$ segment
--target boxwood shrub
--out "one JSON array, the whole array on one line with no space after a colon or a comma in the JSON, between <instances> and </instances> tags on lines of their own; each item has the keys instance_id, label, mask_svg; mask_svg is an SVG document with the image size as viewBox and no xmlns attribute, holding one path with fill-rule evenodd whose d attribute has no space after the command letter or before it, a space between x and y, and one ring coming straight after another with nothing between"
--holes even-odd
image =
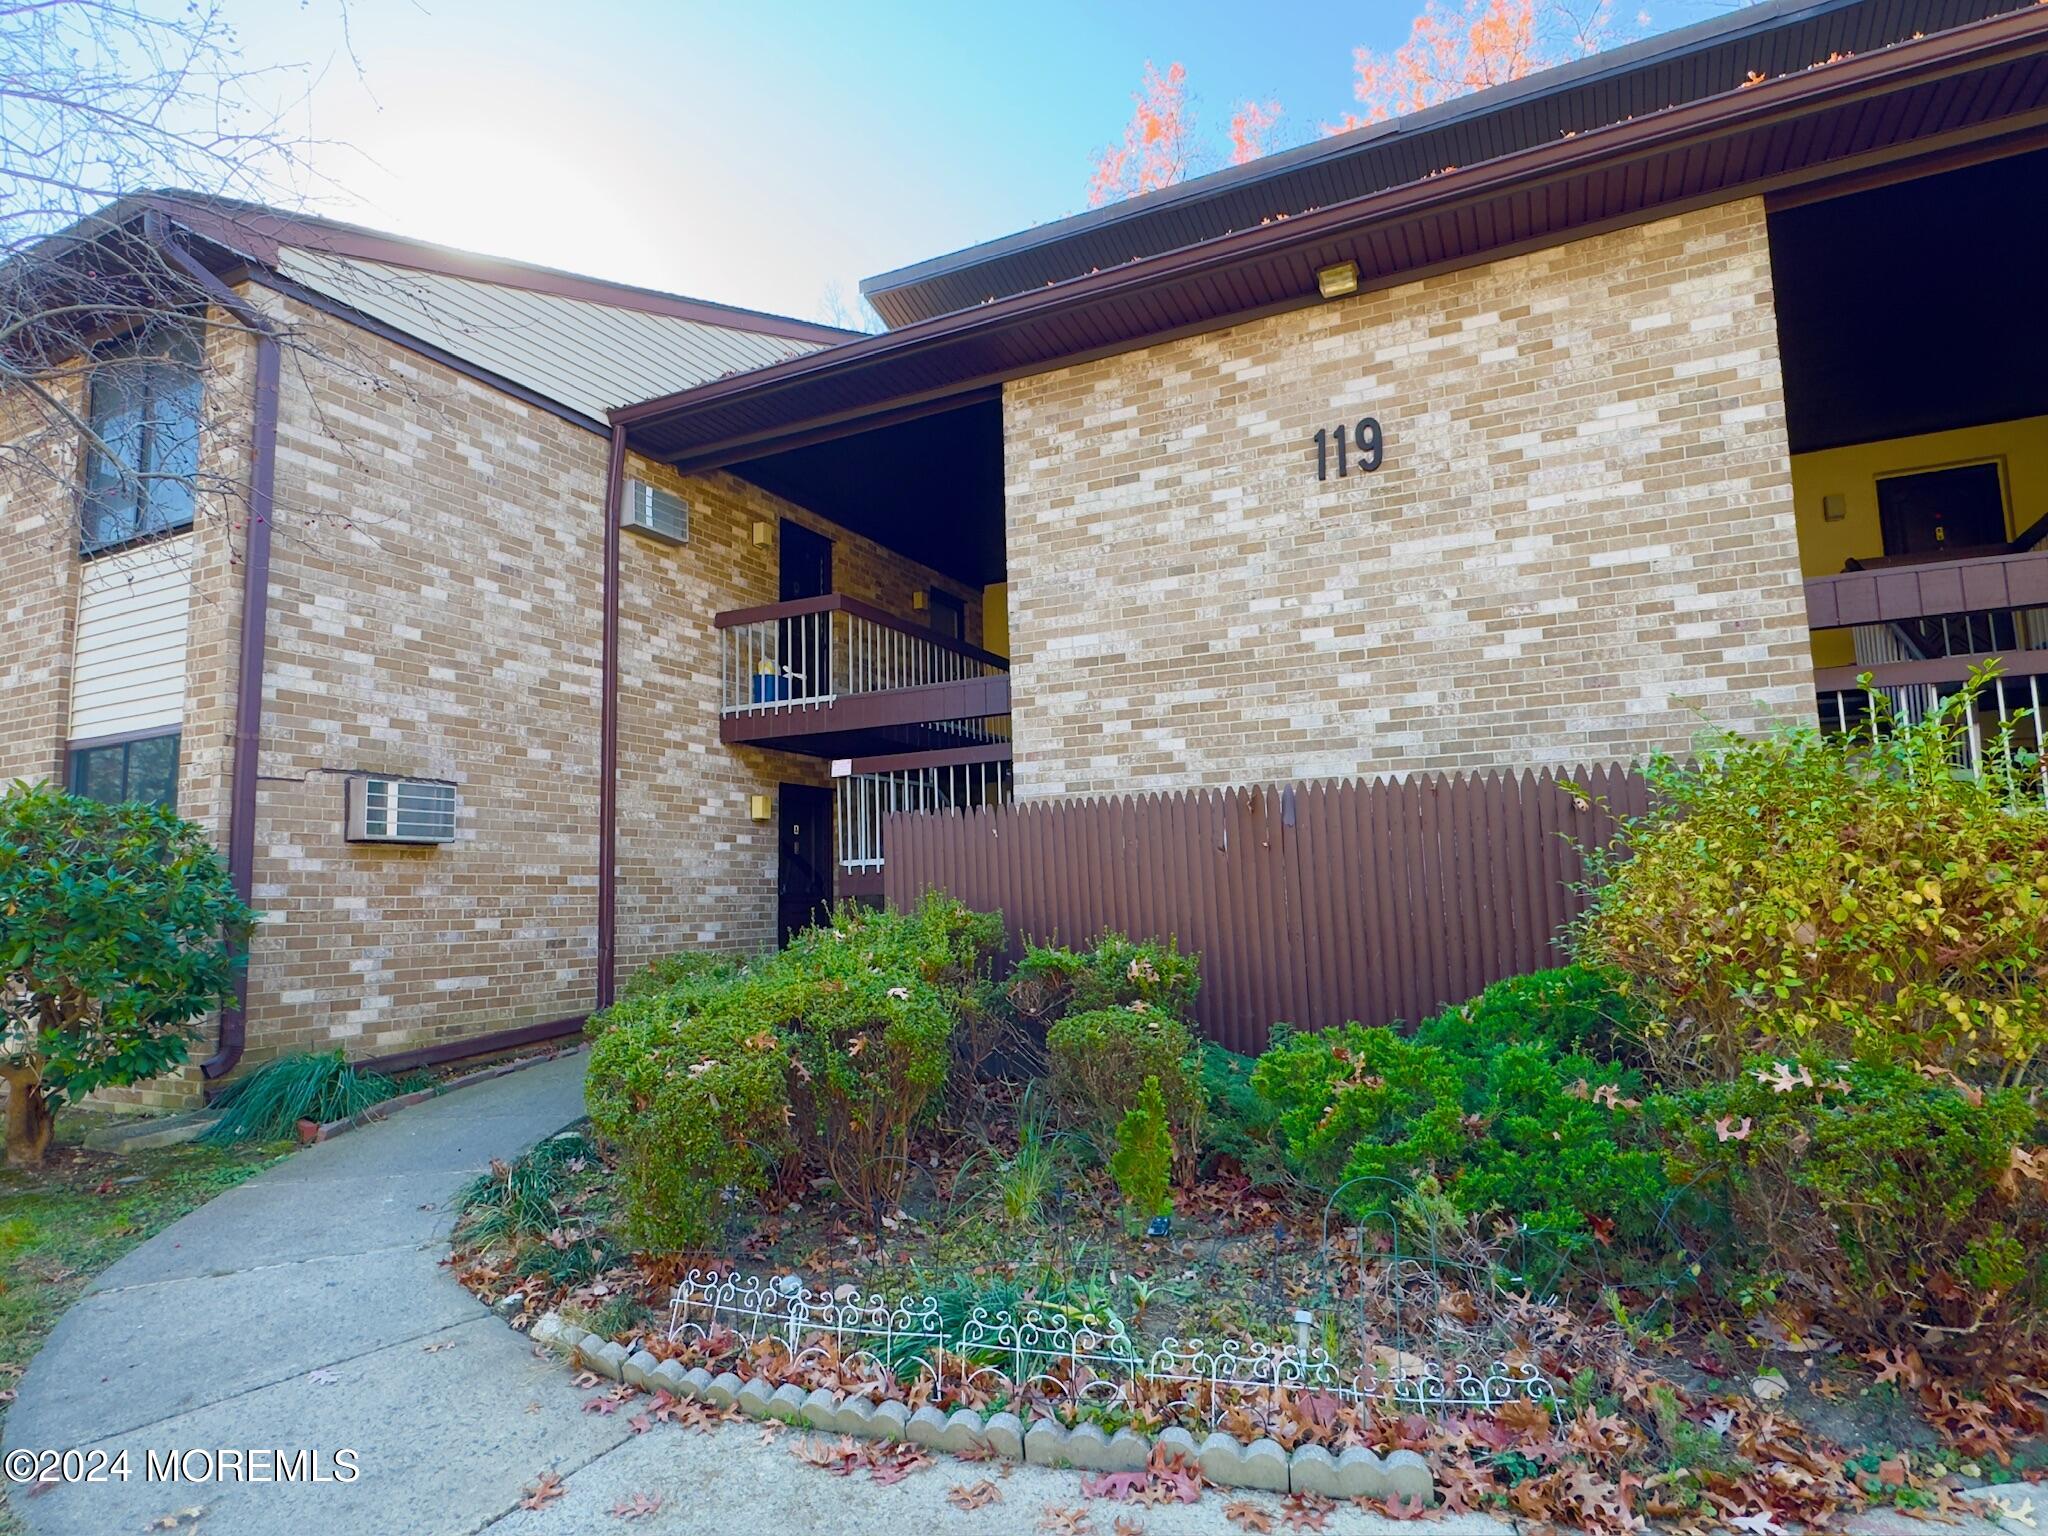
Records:
<instances>
[{"instance_id":1,"label":"boxwood shrub","mask_svg":"<svg viewBox=\"0 0 2048 1536\"><path fill-rule=\"evenodd\" d=\"M849 1207L872 1219L901 1198L909 1131L934 1105L950 1061L949 1040L963 999L984 977L1003 935L1000 914L976 913L950 900L930 896L908 915L845 906L777 954L740 964L692 956L662 966L595 1022L585 1093L594 1128L617 1148L636 1239L653 1247L693 1247L715 1236L727 1198L759 1197L779 1172L829 1178Z\"/></svg>"},{"instance_id":2,"label":"boxwood shrub","mask_svg":"<svg viewBox=\"0 0 2048 1536\"><path fill-rule=\"evenodd\" d=\"M1176 1165L1183 1176L1191 1175L1199 1152L1206 1103L1195 1036L1183 1021L1139 1002L1127 1006L1068 1013L1052 1024L1047 1036L1050 1092L1065 1116L1105 1150L1113 1144L1119 1124L1137 1104L1147 1078L1157 1080L1173 1135Z\"/></svg>"}]
</instances>

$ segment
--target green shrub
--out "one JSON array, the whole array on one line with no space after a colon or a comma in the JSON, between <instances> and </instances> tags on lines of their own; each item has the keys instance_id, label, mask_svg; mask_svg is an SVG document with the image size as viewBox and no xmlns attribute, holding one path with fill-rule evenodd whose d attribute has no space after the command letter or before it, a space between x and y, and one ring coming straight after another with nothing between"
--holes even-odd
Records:
<instances>
[{"instance_id":1,"label":"green shrub","mask_svg":"<svg viewBox=\"0 0 2048 1536\"><path fill-rule=\"evenodd\" d=\"M1602 1239L1647 1237L1656 1226L1668 1193L1661 1157L1641 1111L1641 1080L1624 1068L1579 1055L1558 1055L1545 1043L1490 1045L1466 1054L1355 1023L1317 1035L1280 1030L1253 1070L1252 1086L1274 1105L1289 1162L1309 1183L1340 1195L1340 1207L1356 1215L1394 1205L1394 1185L1434 1184L1462 1215L1510 1215L1528 1231L1566 1237L1590 1231Z\"/></svg>"},{"instance_id":2,"label":"green shrub","mask_svg":"<svg viewBox=\"0 0 2048 1536\"><path fill-rule=\"evenodd\" d=\"M346 1119L375 1104L398 1095L400 1086L387 1076L357 1070L340 1050L327 1053L296 1053L277 1058L231 1085L218 1101L225 1112L201 1137L213 1143L290 1138L301 1119L322 1123Z\"/></svg>"},{"instance_id":3,"label":"green shrub","mask_svg":"<svg viewBox=\"0 0 2048 1536\"><path fill-rule=\"evenodd\" d=\"M626 1000L653 993L682 993L694 996L707 996L723 988L736 978L744 967L744 961L730 953L696 950L679 952L654 961L630 978L621 990L620 997ZM593 1026L606 1015L601 1014L592 1019Z\"/></svg>"},{"instance_id":4,"label":"green shrub","mask_svg":"<svg viewBox=\"0 0 2048 1536\"><path fill-rule=\"evenodd\" d=\"M1109 1168L1129 1210L1141 1222L1170 1214L1171 1204L1168 1193L1172 1173L1173 1147L1165 1100L1156 1076L1147 1076L1134 1104L1121 1121Z\"/></svg>"},{"instance_id":5,"label":"green shrub","mask_svg":"<svg viewBox=\"0 0 2048 1536\"><path fill-rule=\"evenodd\" d=\"M662 994L646 994L594 1042L586 1075L586 1103L594 1130L616 1148L629 1225L635 1241L658 1249L703 1247L722 1227L726 1194L757 1197L768 1188L770 1171L791 1151L787 1052L775 1027L790 1014L790 988L751 975L738 979L711 1000L666 1002Z\"/></svg>"},{"instance_id":6,"label":"green shrub","mask_svg":"<svg viewBox=\"0 0 2048 1536\"><path fill-rule=\"evenodd\" d=\"M1008 980L1008 990L1020 1009L1035 1018L1054 1018L1064 1013L1085 1013L1143 1003L1147 1008L1185 1019L1191 1015L1199 984L1197 956L1180 952L1175 940L1138 942L1113 932L1103 932L1088 950L1078 952L1055 946L1029 946Z\"/></svg>"},{"instance_id":7,"label":"green shrub","mask_svg":"<svg viewBox=\"0 0 2048 1536\"><path fill-rule=\"evenodd\" d=\"M1985 749L1983 774L1958 773L1981 675L1918 725L1886 720L1876 742L1796 728L1759 741L1727 740L1691 768L1660 758L1649 770L1656 807L1622 824L1619 855L1595 851L1590 872L1599 885L1577 930L1578 958L1614 969L1644 1007L1643 1042L1661 1080L1682 1086L1734 1080L1749 1057L1806 1055L1927 1065L1987 1086L2026 1081L2048 1039L2048 811L2034 797L2016 796L2003 736Z\"/></svg>"},{"instance_id":8,"label":"green shrub","mask_svg":"<svg viewBox=\"0 0 2048 1536\"><path fill-rule=\"evenodd\" d=\"M1506 1046L1487 1060L1485 1078L1466 1099L1473 1117L1459 1167L1447 1177L1447 1191L1460 1210L1471 1215L1501 1213L1515 1217L1527 1231L1561 1237L1591 1231L1603 1241L1643 1242L1654 1234L1670 1195L1662 1149L1641 1108L1641 1078L1624 1068L1581 1056L1556 1056L1540 1044Z\"/></svg>"},{"instance_id":9,"label":"green shrub","mask_svg":"<svg viewBox=\"0 0 2048 1536\"><path fill-rule=\"evenodd\" d=\"M1050 1092L1070 1120L1107 1147L1126 1114L1135 1106L1146 1079L1158 1080L1176 1148L1176 1161L1183 1176L1191 1174L1199 1152L1204 1108L1200 1059L1191 1030L1177 1018L1141 1005L1067 1013L1052 1025L1047 1036Z\"/></svg>"},{"instance_id":10,"label":"green shrub","mask_svg":"<svg viewBox=\"0 0 2048 1536\"><path fill-rule=\"evenodd\" d=\"M108 805L37 784L17 783L0 796L0 955L6 958L0 985L0 1077L8 1083L7 1161L16 1167L41 1165L59 1108L101 1088L147 1081L183 1063L202 1016L234 1001L234 978L255 916L236 894L223 863L205 831L164 808L136 803Z\"/></svg>"},{"instance_id":11,"label":"green shrub","mask_svg":"<svg viewBox=\"0 0 2048 1536\"><path fill-rule=\"evenodd\" d=\"M1434 1046L1459 1058L1486 1058L1511 1045L1538 1044L1558 1054L1581 1054L1604 1061L1625 1051L1634 1010L1617 975L1588 966L1573 965L1504 979L1485 988L1478 996L1424 1020L1412 1036L1417 1043Z\"/></svg>"},{"instance_id":12,"label":"green shrub","mask_svg":"<svg viewBox=\"0 0 2048 1536\"><path fill-rule=\"evenodd\" d=\"M950 1040L961 992L978 971L973 929L954 922L948 908L931 902L910 916L851 908L835 912L831 926L801 933L766 969L787 985L787 1014L776 1023L788 1046L795 1132L808 1160L823 1168L853 1208L873 1218L889 1214L907 1177L910 1131L942 1091L950 1063Z\"/></svg>"},{"instance_id":13,"label":"green shrub","mask_svg":"<svg viewBox=\"0 0 2048 1536\"><path fill-rule=\"evenodd\" d=\"M1205 1158L1227 1158L1236 1162L1256 1183L1271 1182L1277 1163L1277 1108L1253 1087L1255 1060L1206 1040L1200 1044L1201 1079L1206 1107L1201 1129L1201 1152Z\"/></svg>"},{"instance_id":14,"label":"green shrub","mask_svg":"<svg viewBox=\"0 0 2048 1536\"><path fill-rule=\"evenodd\" d=\"M725 1196L760 1196L782 1164L829 1177L849 1205L864 1216L884 1214L902 1195L910 1129L933 1107L947 1075L954 1018L1004 940L1000 915L973 912L957 902L932 895L908 915L844 905L822 926L802 932L781 952L732 969L698 959L673 965L671 985L642 987L609 1010L593 1046L585 1093L595 1129L619 1148L621 1176L635 1235L652 1247L700 1246L718 1229Z\"/></svg>"},{"instance_id":15,"label":"green shrub","mask_svg":"<svg viewBox=\"0 0 2048 1536\"><path fill-rule=\"evenodd\" d=\"M1277 1110L1277 1124L1291 1163L1311 1183L1332 1193L1350 1181L1387 1179L1411 1183L1434 1167L1455 1162L1465 1142L1459 1066L1434 1047L1417 1045L1390 1030L1353 1024L1318 1033L1296 1033L1284 1024L1274 1026L1273 1041L1253 1070L1252 1087ZM1377 1209L1385 1205L1388 1190L1369 1185L1346 1192L1347 1210Z\"/></svg>"},{"instance_id":16,"label":"green shrub","mask_svg":"<svg viewBox=\"0 0 2048 1536\"><path fill-rule=\"evenodd\" d=\"M1724 1202L1747 1262L1776 1276L1844 1340L1893 1338L1912 1327L1924 1355L1975 1354L2013 1341L2014 1330L2038 1333L2048 1298L2048 1161L2041 1110L2022 1089L1986 1090L1896 1063L1845 1063L1809 1055L1797 1059L1754 1058L1737 1077L1664 1100L1656 1108L1674 1135L1673 1177L1695 1179Z\"/></svg>"}]
</instances>

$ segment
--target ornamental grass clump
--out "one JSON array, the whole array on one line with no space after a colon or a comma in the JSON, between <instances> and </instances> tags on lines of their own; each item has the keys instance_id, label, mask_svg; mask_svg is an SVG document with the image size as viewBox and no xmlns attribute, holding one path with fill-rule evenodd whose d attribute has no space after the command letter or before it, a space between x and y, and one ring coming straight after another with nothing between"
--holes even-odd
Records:
<instances>
[{"instance_id":1,"label":"ornamental grass clump","mask_svg":"<svg viewBox=\"0 0 2048 1536\"><path fill-rule=\"evenodd\" d=\"M2038 767L2013 747L2009 724L1981 751L1984 772L1970 773L1969 715L1990 672L1914 724L1890 716L1879 697L1876 739L1790 729L1760 741L1728 740L1692 766L1658 758L1648 770L1655 808L1621 824L1617 849L1593 851L1591 904L1576 929L1577 957L1615 971L1640 1010L1639 1042L1660 1079L1681 1086L1734 1080L1751 1057L1808 1055L1930 1067L1987 1088L2036 1080L2048 1026L2048 811L2026 784Z\"/></svg>"}]
</instances>

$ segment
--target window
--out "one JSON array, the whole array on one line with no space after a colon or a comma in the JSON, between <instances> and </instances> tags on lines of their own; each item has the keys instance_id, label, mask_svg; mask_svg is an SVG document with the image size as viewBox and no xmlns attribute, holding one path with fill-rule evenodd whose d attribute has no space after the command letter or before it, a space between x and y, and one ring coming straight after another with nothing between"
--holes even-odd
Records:
<instances>
[{"instance_id":1,"label":"window","mask_svg":"<svg viewBox=\"0 0 2048 1536\"><path fill-rule=\"evenodd\" d=\"M89 424L108 452L95 447L88 455L83 505L81 551L88 555L158 533L189 527L193 523L202 381L199 340L192 327L159 324L102 351L96 356L89 391Z\"/></svg>"},{"instance_id":2,"label":"window","mask_svg":"<svg viewBox=\"0 0 2048 1536\"><path fill-rule=\"evenodd\" d=\"M73 747L69 754L69 782L72 793L107 803L138 801L175 808L180 734L174 733Z\"/></svg>"},{"instance_id":3,"label":"window","mask_svg":"<svg viewBox=\"0 0 2048 1536\"><path fill-rule=\"evenodd\" d=\"M966 612L963 600L933 587L928 594L931 629L943 638L964 642L966 638Z\"/></svg>"},{"instance_id":4,"label":"window","mask_svg":"<svg viewBox=\"0 0 2048 1536\"><path fill-rule=\"evenodd\" d=\"M1876 480L1884 554L1889 557L1989 549L2005 544L2007 531L2002 463L1991 461L1885 476Z\"/></svg>"}]
</instances>

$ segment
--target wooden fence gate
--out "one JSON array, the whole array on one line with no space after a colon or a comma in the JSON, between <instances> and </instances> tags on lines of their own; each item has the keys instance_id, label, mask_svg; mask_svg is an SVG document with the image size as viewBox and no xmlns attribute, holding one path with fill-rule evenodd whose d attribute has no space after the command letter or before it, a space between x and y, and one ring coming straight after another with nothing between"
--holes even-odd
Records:
<instances>
[{"instance_id":1,"label":"wooden fence gate","mask_svg":"<svg viewBox=\"0 0 2048 1536\"><path fill-rule=\"evenodd\" d=\"M1307 1028L1418 1019L1498 979L1560 963L1559 931L1583 906L1579 846L1601 846L1612 836L1617 818L1648 809L1648 785L1632 768L1602 767L1583 770L1448 775L1026 803L956 813L891 815L885 828L884 896L900 909L931 888L1005 915L1014 959L1025 938L1081 946L1106 928L1141 938L1174 938L1202 960L1196 1020L1208 1037L1238 1051L1258 1052L1276 1020Z\"/></svg>"}]
</instances>

